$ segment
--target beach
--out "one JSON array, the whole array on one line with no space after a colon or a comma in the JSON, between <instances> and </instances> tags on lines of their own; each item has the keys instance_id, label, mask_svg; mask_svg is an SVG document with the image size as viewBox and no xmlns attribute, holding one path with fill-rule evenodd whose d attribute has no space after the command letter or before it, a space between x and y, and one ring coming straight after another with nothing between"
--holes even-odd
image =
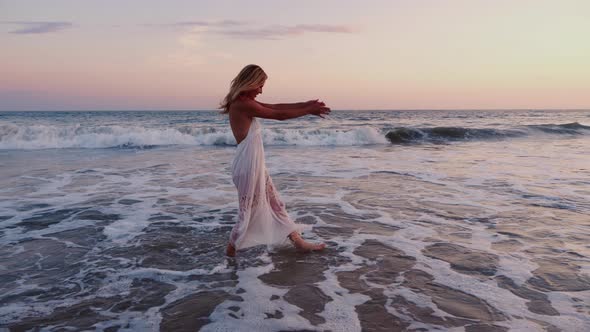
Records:
<instances>
[{"instance_id":1,"label":"beach","mask_svg":"<svg viewBox=\"0 0 590 332\"><path fill-rule=\"evenodd\" d=\"M590 325L590 110L434 110L430 111L335 111L326 119L308 117L282 122L262 119L267 167L291 217L304 227L303 238L328 244L324 252L305 254L296 252L289 244L275 248L255 247L240 251L234 260L224 256L230 230L237 219L238 199L229 171L236 146L226 117L213 111L57 112L0 112L0 326L16 332L36 328L44 330L174 331L588 331Z\"/></svg>"}]
</instances>

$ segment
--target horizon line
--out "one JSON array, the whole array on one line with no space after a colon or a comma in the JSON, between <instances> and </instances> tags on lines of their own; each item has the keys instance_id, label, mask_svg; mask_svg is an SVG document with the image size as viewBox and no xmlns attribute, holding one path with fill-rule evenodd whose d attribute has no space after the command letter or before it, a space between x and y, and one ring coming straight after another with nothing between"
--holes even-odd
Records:
<instances>
[{"instance_id":1,"label":"horizon line","mask_svg":"<svg viewBox=\"0 0 590 332\"><path fill-rule=\"evenodd\" d=\"M353 109L333 109L334 112L367 111L590 111L590 107L586 108L406 108L369 108L363 109L359 108ZM96 109L62 110L57 109L43 110L28 109L26 110L0 110L0 112L221 112L221 110L213 109Z\"/></svg>"}]
</instances>

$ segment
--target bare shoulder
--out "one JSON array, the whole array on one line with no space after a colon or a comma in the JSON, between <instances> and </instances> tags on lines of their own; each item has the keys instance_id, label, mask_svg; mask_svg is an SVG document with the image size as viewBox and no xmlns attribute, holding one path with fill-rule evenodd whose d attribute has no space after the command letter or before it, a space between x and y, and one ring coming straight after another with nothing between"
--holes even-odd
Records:
<instances>
[{"instance_id":1,"label":"bare shoulder","mask_svg":"<svg viewBox=\"0 0 590 332\"><path fill-rule=\"evenodd\" d=\"M257 117L260 118L272 119L281 120L285 119L284 114L279 111L276 111L261 104L257 101L253 99L244 99L240 100L237 100L231 105L230 110L230 114L236 114L241 117L244 116L251 118Z\"/></svg>"},{"instance_id":2,"label":"bare shoulder","mask_svg":"<svg viewBox=\"0 0 590 332\"><path fill-rule=\"evenodd\" d=\"M256 102L252 100L242 99L238 99L231 103L230 110L231 111L233 110L241 112L245 111L250 110L256 107Z\"/></svg>"},{"instance_id":3,"label":"bare shoulder","mask_svg":"<svg viewBox=\"0 0 590 332\"><path fill-rule=\"evenodd\" d=\"M248 118L256 117L260 117L260 108L262 107L257 101L250 99L241 99L234 101L230 107L230 114L233 113L242 117L250 117Z\"/></svg>"}]
</instances>

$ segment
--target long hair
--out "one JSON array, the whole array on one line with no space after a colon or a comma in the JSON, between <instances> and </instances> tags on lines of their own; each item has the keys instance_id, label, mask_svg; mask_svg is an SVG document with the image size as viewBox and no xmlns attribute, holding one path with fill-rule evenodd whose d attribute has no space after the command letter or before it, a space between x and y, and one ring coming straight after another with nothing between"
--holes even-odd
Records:
<instances>
[{"instance_id":1,"label":"long hair","mask_svg":"<svg viewBox=\"0 0 590 332\"><path fill-rule=\"evenodd\" d=\"M239 73L231 82L230 90L218 108L222 109L222 114L226 114L229 112L229 108L231 104L242 92L255 89L263 85L267 78L266 74L260 66L251 64L244 67Z\"/></svg>"}]
</instances>

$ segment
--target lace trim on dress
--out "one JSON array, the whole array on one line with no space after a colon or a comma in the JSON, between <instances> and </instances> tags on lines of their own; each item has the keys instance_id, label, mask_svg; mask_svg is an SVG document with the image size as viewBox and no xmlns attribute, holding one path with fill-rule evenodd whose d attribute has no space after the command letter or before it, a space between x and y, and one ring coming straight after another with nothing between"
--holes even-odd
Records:
<instances>
[{"instance_id":1,"label":"lace trim on dress","mask_svg":"<svg viewBox=\"0 0 590 332\"><path fill-rule=\"evenodd\" d=\"M264 197L271 208L278 216L287 217L288 219L288 215L286 212L285 205L281 200L267 171L265 173L265 182ZM237 226L245 220L245 215L247 211L250 211L261 203L260 198L258 194L251 195L244 195L239 198L239 208ZM233 245L239 236L238 227L233 227L230 237L230 241Z\"/></svg>"},{"instance_id":2,"label":"lace trim on dress","mask_svg":"<svg viewBox=\"0 0 590 332\"><path fill-rule=\"evenodd\" d=\"M245 220L245 215L247 211L251 211L252 207L259 205L259 195L255 194L251 196L249 195L244 195L239 198L239 205L238 218L236 226L232 230L230 237L230 241L233 245L237 239L239 235L238 228L241 223Z\"/></svg>"},{"instance_id":3,"label":"lace trim on dress","mask_svg":"<svg viewBox=\"0 0 590 332\"><path fill-rule=\"evenodd\" d=\"M266 197L272 209L277 215L282 216L288 216L286 212L285 205L280 199L272 181L268 173L266 173Z\"/></svg>"}]
</instances>

